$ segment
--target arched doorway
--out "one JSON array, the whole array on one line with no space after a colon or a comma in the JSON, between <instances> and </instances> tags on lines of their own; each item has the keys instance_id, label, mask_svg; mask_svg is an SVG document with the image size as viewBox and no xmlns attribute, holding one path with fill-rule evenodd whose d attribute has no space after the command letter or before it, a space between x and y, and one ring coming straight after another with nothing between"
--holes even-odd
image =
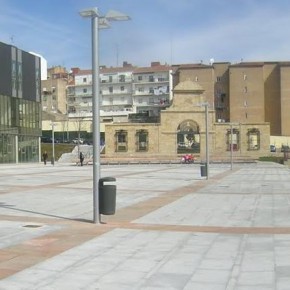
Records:
<instances>
[{"instance_id":1,"label":"arched doorway","mask_svg":"<svg viewBox=\"0 0 290 290\"><path fill-rule=\"evenodd\" d=\"M194 121L190 120L186 120L184 121L178 125L177 130L177 153L200 153L200 137L199 128L198 124Z\"/></svg>"}]
</instances>

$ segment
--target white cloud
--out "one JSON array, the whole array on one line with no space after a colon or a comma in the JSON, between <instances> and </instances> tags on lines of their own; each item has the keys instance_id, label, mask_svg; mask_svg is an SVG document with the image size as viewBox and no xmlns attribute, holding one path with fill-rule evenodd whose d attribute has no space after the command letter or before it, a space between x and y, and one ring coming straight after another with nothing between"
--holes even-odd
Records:
<instances>
[{"instance_id":1,"label":"white cloud","mask_svg":"<svg viewBox=\"0 0 290 290\"><path fill-rule=\"evenodd\" d=\"M92 0L84 0L80 3L73 0L60 1L52 0L42 0L41 5L35 0L30 0L30 3L38 4L38 10L31 5L24 6L22 0L5 1L0 0L0 41L9 42L13 35L14 44L27 51L34 51L43 55L47 60L49 65L79 66L85 68L90 66L91 43L90 24L89 20L82 19L78 14L80 7L90 7L98 3L100 11L105 12L111 9L119 10L126 13L132 17L132 21L121 23L112 23L112 28L100 33L100 57L101 63L109 66L127 61L140 66L150 65L151 61L159 61L168 63L206 62L212 57L217 61L238 61L242 58L246 60L289 60L289 41L287 35L290 20L288 13L290 6L290 2L282 0L278 3L268 0L263 0L263 6L259 0L181 0L177 1L165 0L148 0L144 1L128 0L122 2L118 0L104 1L97 3ZM52 3L59 3L56 10Z\"/></svg>"}]
</instances>

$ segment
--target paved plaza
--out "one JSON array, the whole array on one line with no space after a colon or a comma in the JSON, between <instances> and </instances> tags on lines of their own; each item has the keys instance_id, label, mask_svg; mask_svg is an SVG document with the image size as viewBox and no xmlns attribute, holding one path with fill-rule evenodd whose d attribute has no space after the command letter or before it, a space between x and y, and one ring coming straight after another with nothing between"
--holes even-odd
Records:
<instances>
[{"instance_id":1,"label":"paved plaza","mask_svg":"<svg viewBox=\"0 0 290 290\"><path fill-rule=\"evenodd\" d=\"M68 289L101 290L238 290L290 290L290 170L286 166L274 163L260 162L232 164L210 164L208 180L200 176L200 164L161 164L105 165L100 169L102 177L112 176L116 178L117 192L117 207L115 215L101 216L102 224L93 224L92 165L78 166L70 164L36 164L0 165L0 290L64 290Z\"/></svg>"}]
</instances>

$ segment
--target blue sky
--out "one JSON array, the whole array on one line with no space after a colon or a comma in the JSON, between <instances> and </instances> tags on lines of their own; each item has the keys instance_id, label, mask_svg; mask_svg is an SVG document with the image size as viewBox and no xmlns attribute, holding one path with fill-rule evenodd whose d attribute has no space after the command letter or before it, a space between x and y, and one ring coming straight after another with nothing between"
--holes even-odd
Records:
<instances>
[{"instance_id":1,"label":"blue sky","mask_svg":"<svg viewBox=\"0 0 290 290\"><path fill-rule=\"evenodd\" d=\"M121 66L124 61L140 66L150 66L151 61L158 61L169 64L194 63L200 62L207 63L213 58L216 62L228 61L235 63L241 60L248 61L290 61L290 39L289 35L290 19L290 0L284 0L141 0L0 0L0 41L14 45L26 51L32 51L41 55L48 61L48 67L60 65L64 66L68 69L75 67L86 69L91 67L91 24L89 19L84 19L79 16L79 11L91 7L97 7L103 16L110 10L118 10L130 16L132 21L110 23L112 28L100 31L100 64L108 66Z\"/></svg>"}]
</instances>

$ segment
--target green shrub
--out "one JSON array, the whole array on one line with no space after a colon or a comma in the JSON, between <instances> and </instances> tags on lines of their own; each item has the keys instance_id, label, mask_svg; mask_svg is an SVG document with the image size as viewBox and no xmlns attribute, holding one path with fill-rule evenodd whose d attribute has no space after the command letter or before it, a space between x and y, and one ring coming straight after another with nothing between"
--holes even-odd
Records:
<instances>
[{"instance_id":1,"label":"green shrub","mask_svg":"<svg viewBox=\"0 0 290 290\"><path fill-rule=\"evenodd\" d=\"M284 162L284 161L283 157L275 156L265 156L263 157L259 157L259 161L266 161L280 163L278 164L283 164Z\"/></svg>"}]
</instances>

